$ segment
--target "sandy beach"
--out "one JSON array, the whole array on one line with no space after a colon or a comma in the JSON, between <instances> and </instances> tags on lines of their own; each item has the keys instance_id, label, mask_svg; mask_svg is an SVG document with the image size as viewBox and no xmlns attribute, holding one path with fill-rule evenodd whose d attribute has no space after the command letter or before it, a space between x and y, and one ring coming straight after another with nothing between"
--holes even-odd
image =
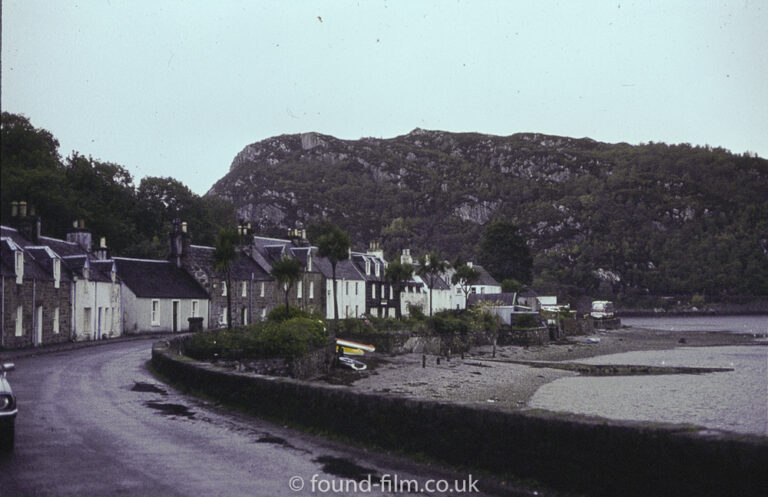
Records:
<instances>
[{"instance_id":1,"label":"sandy beach","mask_svg":"<svg viewBox=\"0 0 768 497\"><path fill-rule=\"evenodd\" d=\"M501 408L516 409L524 407L539 387L556 379L579 373L548 368L537 368L503 361L566 361L630 351L670 349L681 346L691 347L754 344L767 342L753 336L728 333L685 333L625 327L617 330L602 331L586 336L575 336L544 346L498 346L494 359L492 346L476 347L462 357L440 358L439 365L436 356L426 355L426 366L422 368L422 354L409 354L390 356L377 353L366 354L364 361L368 363L370 369L360 372L344 370L318 381L346 384L357 391L451 402L492 404Z\"/></svg>"}]
</instances>

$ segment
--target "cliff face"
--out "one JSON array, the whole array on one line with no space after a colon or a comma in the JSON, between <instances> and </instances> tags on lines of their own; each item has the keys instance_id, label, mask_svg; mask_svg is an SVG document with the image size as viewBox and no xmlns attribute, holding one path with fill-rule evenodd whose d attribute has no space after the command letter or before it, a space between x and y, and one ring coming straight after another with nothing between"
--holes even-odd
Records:
<instances>
[{"instance_id":1,"label":"cliff face","mask_svg":"<svg viewBox=\"0 0 768 497\"><path fill-rule=\"evenodd\" d=\"M273 137L247 146L234 158L229 172L207 193L232 200L240 217L260 227L261 233L282 235L290 226L328 218L348 230L359 249L371 240L382 239L389 258L405 245L417 251L435 248L447 258L472 258L484 225L499 218L518 223L533 252L539 288L557 291L578 290L614 296L695 292L710 294L767 295L768 283L768 160L732 154L725 150L678 145L652 144L635 146L526 133L506 137L416 129L409 134L391 139L366 138L350 141L314 133ZM396 217L405 220L395 229L386 229Z\"/></svg>"}]
</instances>

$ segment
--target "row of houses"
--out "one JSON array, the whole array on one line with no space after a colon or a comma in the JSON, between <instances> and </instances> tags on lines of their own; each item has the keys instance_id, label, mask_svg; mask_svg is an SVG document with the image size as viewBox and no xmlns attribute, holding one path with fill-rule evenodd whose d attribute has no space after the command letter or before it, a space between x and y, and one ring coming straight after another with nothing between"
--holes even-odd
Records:
<instances>
[{"instance_id":1,"label":"row of houses","mask_svg":"<svg viewBox=\"0 0 768 497\"><path fill-rule=\"evenodd\" d=\"M303 270L301 278L290 290L288 297L290 305L328 317L334 318L334 294L337 294L339 318L360 318L364 316L391 317L407 315L411 305L436 311L466 307L465 295L461 288L450 284L451 271L437 279L431 291L421 278L415 274L399 291L384 277L387 263L381 250L373 243L367 252L350 251L348 258L338 262L334 288L331 263L308 242L302 230L293 230L288 240L256 236L241 226L241 241L230 269L229 288L226 275L216 267L213 247L192 244L189 226L179 220L174 221L170 235L168 258L163 260L140 259L112 256L103 237L95 247L92 235L81 221L76 222L64 240L43 236L41 219L22 211L13 211L10 226L0 226L0 250L2 257L1 348L19 348L59 342L104 339L128 334L188 331L190 327L219 328L227 326L227 305L231 303L233 325L246 325L265 318L274 307L284 304L286 294L271 275L273 263L285 257L299 259ZM479 266L481 277L472 288L472 294L499 293L501 286ZM415 264L408 249L401 254L401 262Z\"/></svg>"}]
</instances>

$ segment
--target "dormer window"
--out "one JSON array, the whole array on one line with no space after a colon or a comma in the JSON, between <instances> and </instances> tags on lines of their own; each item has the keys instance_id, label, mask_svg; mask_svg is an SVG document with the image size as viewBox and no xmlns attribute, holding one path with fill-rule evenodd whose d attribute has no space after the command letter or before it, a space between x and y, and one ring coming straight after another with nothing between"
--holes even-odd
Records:
<instances>
[{"instance_id":1,"label":"dormer window","mask_svg":"<svg viewBox=\"0 0 768 497\"><path fill-rule=\"evenodd\" d=\"M16 284L23 284L23 279L24 263L23 252L19 250L15 250L15 264Z\"/></svg>"},{"instance_id":2,"label":"dormer window","mask_svg":"<svg viewBox=\"0 0 768 497\"><path fill-rule=\"evenodd\" d=\"M226 281L222 281L222 291L221 295L223 296L227 296L227 285Z\"/></svg>"},{"instance_id":3,"label":"dormer window","mask_svg":"<svg viewBox=\"0 0 768 497\"><path fill-rule=\"evenodd\" d=\"M371 270L370 272L371 267L370 260L366 259L366 275L370 275Z\"/></svg>"},{"instance_id":4,"label":"dormer window","mask_svg":"<svg viewBox=\"0 0 768 497\"><path fill-rule=\"evenodd\" d=\"M375 276L380 276L380 264L377 260L375 263Z\"/></svg>"},{"instance_id":5,"label":"dormer window","mask_svg":"<svg viewBox=\"0 0 768 497\"><path fill-rule=\"evenodd\" d=\"M312 271L312 255L311 251L308 251L307 264L307 271L310 272Z\"/></svg>"},{"instance_id":6,"label":"dormer window","mask_svg":"<svg viewBox=\"0 0 768 497\"><path fill-rule=\"evenodd\" d=\"M61 268L61 260L57 258L53 258L53 266L54 288L60 288Z\"/></svg>"}]
</instances>

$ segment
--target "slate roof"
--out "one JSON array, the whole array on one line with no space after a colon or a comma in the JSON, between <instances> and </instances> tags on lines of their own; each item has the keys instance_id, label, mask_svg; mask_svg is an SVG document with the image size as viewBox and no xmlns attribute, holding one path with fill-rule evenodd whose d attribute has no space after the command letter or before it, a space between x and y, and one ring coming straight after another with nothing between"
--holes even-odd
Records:
<instances>
[{"instance_id":1,"label":"slate roof","mask_svg":"<svg viewBox=\"0 0 768 497\"><path fill-rule=\"evenodd\" d=\"M0 258L2 261L2 275L8 277L15 276L15 251L20 248L24 257L24 270L23 279L53 280L53 275L51 270L50 274L43 266L39 264L31 254L9 237L3 236L0 239Z\"/></svg>"},{"instance_id":2,"label":"slate roof","mask_svg":"<svg viewBox=\"0 0 768 497\"><path fill-rule=\"evenodd\" d=\"M476 264L472 266L480 272L480 278L473 285L496 286L501 286L499 282L492 277L483 267Z\"/></svg>"},{"instance_id":3,"label":"slate roof","mask_svg":"<svg viewBox=\"0 0 768 497\"><path fill-rule=\"evenodd\" d=\"M71 273L65 261L59 257L59 255L46 246L37 246L35 247L27 247L26 249L28 252L50 277L50 279L53 279L53 258L59 258L62 260L60 268L60 281L72 281Z\"/></svg>"},{"instance_id":4,"label":"slate roof","mask_svg":"<svg viewBox=\"0 0 768 497\"><path fill-rule=\"evenodd\" d=\"M474 305L482 301L493 302L501 302L502 305L507 306L514 306L516 303L517 293L512 292L510 293L486 294L469 294L467 301L468 305Z\"/></svg>"},{"instance_id":5,"label":"slate roof","mask_svg":"<svg viewBox=\"0 0 768 497\"><path fill-rule=\"evenodd\" d=\"M270 280L272 278L264 268L248 255L238 250L236 259L232 262L231 271L231 278L238 280L250 280L252 276L256 280ZM216 270L214 255L215 248L206 246L190 245L188 249L187 255L193 263L193 266L204 268L210 274L220 278L224 278L224 273L220 271Z\"/></svg>"},{"instance_id":6,"label":"slate roof","mask_svg":"<svg viewBox=\"0 0 768 497\"><path fill-rule=\"evenodd\" d=\"M118 275L133 293L139 298L180 298L209 299L208 295L202 287L194 278L170 261L122 258L114 257Z\"/></svg>"}]
</instances>

